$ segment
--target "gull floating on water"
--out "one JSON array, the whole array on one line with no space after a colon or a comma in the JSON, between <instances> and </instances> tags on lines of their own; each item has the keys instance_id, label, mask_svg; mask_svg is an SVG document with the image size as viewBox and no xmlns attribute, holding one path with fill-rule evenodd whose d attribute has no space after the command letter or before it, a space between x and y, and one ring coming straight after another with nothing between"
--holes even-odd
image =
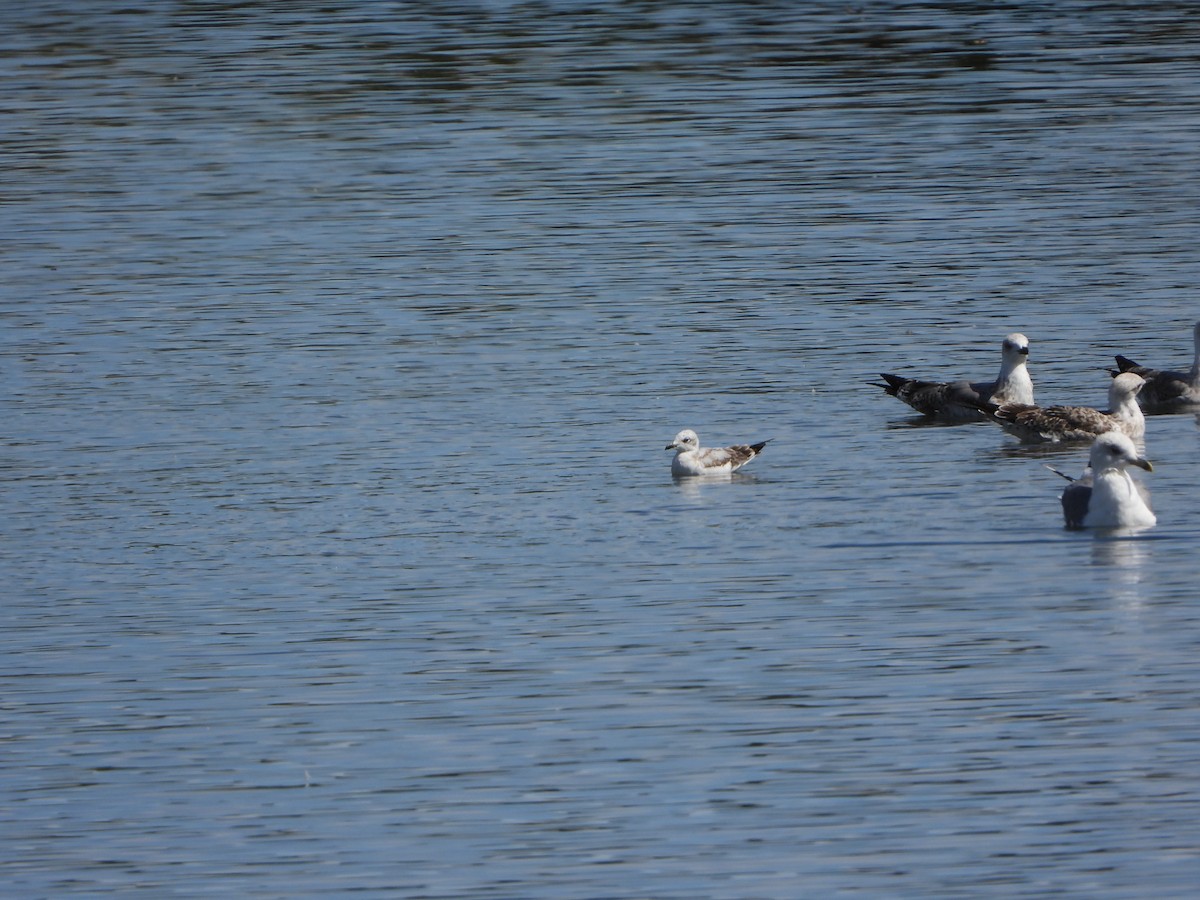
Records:
<instances>
[{"instance_id":1,"label":"gull floating on water","mask_svg":"<svg viewBox=\"0 0 1200 900\"><path fill-rule=\"evenodd\" d=\"M1140 406L1145 413L1159 414L1196 411L1200 406L1200 321L1193 327L1194 355L1192 367L1188 372L1159 370L1139 365L1129 358L1119 355L1115 357L1119 372L1135 372L1147 382L1138 398Z\"/></svg>"},{"instance_id":2,"label":"gull floating on water","mask_svg":"<svg viewBox=\"0 0 1200 900\"><path fill-rule=\"evenodd\" d=\"M1027 367L1029 341L1023 334L1013 333L1006 336L1002 344L1002 365L995 381L973 383L963 380L952 382L933 382L880 373L887 384L881 385L888 394L896 397L927 417L949 422L983 421L985 417L978 406L981 402L1034 404L1033 385Z\"/></svg>"},{"instance_id":3,"label":"gull floating on water","mask_svg":"<svg viewBox=\"0 0 1200 900\"><path fill-rule=\"evenodd\" d=\"M1016 403L1003 404L987 403L979 406L986 415L1024 443L1056 443L1066 441L1090 440L1105 432L1118 431L1133 439L1141 439L1145 432L1145 420L1136 398L1144 383L1141 377L1133 373L1122 373L1113 379L1109 391L1109 408L1105 412L1089 407L1063 406L1040 407Z\"/></svg>"},{"instance_id":4,"label":"gull floating on water","mask_svg":"<svg viewBox=\"0 0 1200 900\"><path fill-rule=\"evenodd\" d=\"M1133 479L1127 469L1130 464L1152 473L1153 467L1149 460L1139 456L1132 440L1122 432L1108 432L1097 437L1091 447L1088 466L1081 477L1064 489L1060 499L1067 528L1139 528L1156 525L1156 517L1147 504L1147 498L1141 485Z\"/></svg>"},{"instance_id":5,"label":"gull floating on water","mask_svg":"<svg viewBox=\"0 0 1200 900\"><path fill-rule=\"evenodd\" d=\"M767 441L749 445L735 445L723 448L701 448L697 434L693 430L685 429L677 434L672 443L666 446L666 450L675 450L676 454L672 461L672 473L675 477L714 474L726 474L735 471L755 458L763 449Z\"/></svg>"}]
</instances>

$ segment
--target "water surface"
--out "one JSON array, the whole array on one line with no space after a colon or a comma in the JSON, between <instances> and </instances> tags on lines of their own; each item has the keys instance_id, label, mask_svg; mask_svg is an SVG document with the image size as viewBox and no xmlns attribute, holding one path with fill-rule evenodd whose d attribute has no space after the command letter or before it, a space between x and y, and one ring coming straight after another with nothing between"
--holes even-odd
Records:
<instances>
[{"instance_id":1,"label":"water surface","mask_svg":"<svg viewBox=\"0 0 1200 900\"><path fill-rule=\"evenodd\" d=\"M1195 306L1200 26L1182 11L1139 4L534 4L422 5L170 3L120 9L52 0L0 11L6 184L1 204L0 367L5 383L0 530L4 883L23 896L90 894L427 897L1180 896L1200 879L1194 493L1199 429L1192 415L1151 419L1146 445L1159 528L1133 537L1064 532L1051 466L1077 472L1085 449L1025 450L992 426L925 427L870 383L881 370L951 378L994 375L1004 333L1026 332L1040 401L1103 405L1111 354L1186 368ZM684 426L709 443L774 439L761 459L727 482L674 484L663 445Z\"/></svg>"}]
</instances>

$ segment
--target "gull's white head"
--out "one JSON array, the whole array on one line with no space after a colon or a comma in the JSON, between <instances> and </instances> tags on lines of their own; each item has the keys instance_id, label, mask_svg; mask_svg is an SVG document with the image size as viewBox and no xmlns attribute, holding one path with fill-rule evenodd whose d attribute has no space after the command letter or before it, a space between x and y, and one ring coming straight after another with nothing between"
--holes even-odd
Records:
<instances>
[{"instance_id":1,"label":"gull's white head","mask_svg":"<svg viewBox=\"0 0 1200 900\"><path fill-rule=\"evenodd\" d=\"M1109 470L1122 470L1129 465L1136 466L1152 473L1153 467L1150 461L1140 456L1132 440L1124 433L1113 431L1102 434L1096 438L1090 450L1089 465L1096 475Z\"/></svg>"},{"instance_id":2,"label":"gull's white head","mask_svg":"<svg viewBox=\"0 0 1200 900\"><path fill-rule=\"evenodd\" d=\"M1011 333L1006 336L1002 344L1002 354L1005 361L1011 363L1024 362L1029 353L1029 342L1026 336L1020 333Z\"/></svg>"},{"instance_id":3,"label":"gull's white head","mask_svg":"<svg viewBox=\"0 0 1200 900\"><path fill-rule=\"evenodd\" d=\"M1113 378L1109 391L1110 409L1114 410L1135 397L1145 384L1144 378L1133 372L1124 372Z\"/></svg>"},{"instance_id":4,"label":"gull's white head","mask_svg":"<svg viewBox=\"0 0 1200 900\"><path fill-rule=\"evenodd\" d=\"M675 437L672 443L665 447L666 450L675 450L679 452L693 451L699 449L699 440L697 435L692 429L686 429L679 432Z\"/></svg>"}]
</instances>

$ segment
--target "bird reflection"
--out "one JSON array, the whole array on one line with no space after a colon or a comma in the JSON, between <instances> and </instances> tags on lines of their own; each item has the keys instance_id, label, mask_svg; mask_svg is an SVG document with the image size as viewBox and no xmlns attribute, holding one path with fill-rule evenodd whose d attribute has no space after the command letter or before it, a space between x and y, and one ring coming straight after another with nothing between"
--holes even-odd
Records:
<instances>
[{"instance_id":1,"label":"bird reflection","mask_svg":"<svg viewBox=\"0 0 1200 900\"><path fill-rule=\"evenodd\" d=\"M700 477L677 477L672 479L676 488L682 496L690 500L700 500L706 491L718 490L723 486L740 483L751 483L758 480L757 476L748 473L734 472Z\"/></svg>"},{"instance_id":2,"label":"bird reflection","mask_svg":"<svg viewBox=\"0 0 1200 900\"><path fill-rule=\"evenodd\" d=\"M1092 549L1092 564L1112 569L1112 577L1108 580L1113 599L1128 607L1140 607L1144 604L1143 579L1150 566L1150 542L1133 538L1123 531L1124 536L1096 536Z\"/></svg>"}]
</instances>

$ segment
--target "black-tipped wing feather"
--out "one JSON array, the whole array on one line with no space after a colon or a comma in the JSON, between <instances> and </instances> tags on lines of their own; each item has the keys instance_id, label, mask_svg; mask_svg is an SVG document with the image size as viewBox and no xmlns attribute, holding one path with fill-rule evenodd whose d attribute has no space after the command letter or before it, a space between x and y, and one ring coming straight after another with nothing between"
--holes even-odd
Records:
<instances>
[{"instance_id":1,"label":"black-tipped wing feather","mask_svg":"<svg viewBox=\"0 0 1200 900\"><path fill-rule=\"evenodd\" d=\"M762 451L769 439L752 445L735 445L724 448L713 448L704 450L700 455L700 462L706 468L719 468L728 464L734 471L752 460Z\"/></svg>"},{"instance_id":2,"label":"black-tipped wing feather","mask_svg":"<svg viewBox=\"0 0 1200 900\"><path fill-rule=\"evenodd\" d=\"M965 381L939 383L902 377L886 373L879 373L887 384L881 385L888 395L896 397L924 415L954 421L970 421L983 419L976 405L983 400L978 387Z\"/></svg>"}]
</instances>

